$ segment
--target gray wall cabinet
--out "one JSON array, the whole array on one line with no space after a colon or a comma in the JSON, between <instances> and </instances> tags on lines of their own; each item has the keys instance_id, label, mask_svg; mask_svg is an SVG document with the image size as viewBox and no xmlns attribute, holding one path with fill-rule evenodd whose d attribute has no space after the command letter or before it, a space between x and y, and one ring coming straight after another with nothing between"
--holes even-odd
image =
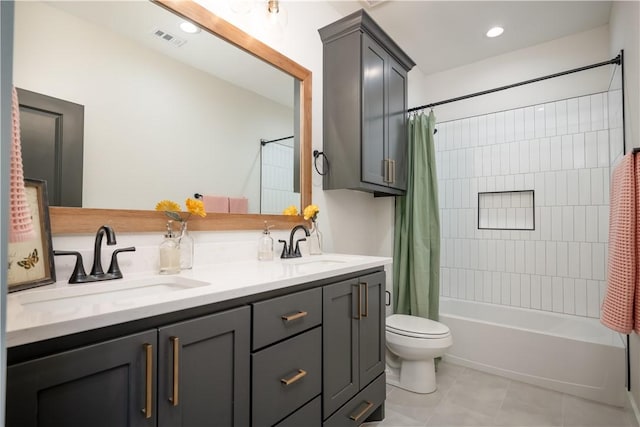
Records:
<instances>
[{"instance_id":1,"label":"gray wall cabinet","mask_svg":"<svg viewBox=\"0 0 640 427\"><path fill-rule=\"evenodd\" d=\"M116 325L37 343L28 349L10 348L7 374L7 427L169 427L356 426L367 420L381 420L384 416L385 382L385 333L384 302L385 274L380 266L365 270L222 303Z\"/></svg>"},{"instance_id":2,"label":"gray wall cabinet","mask_svg":"<svg viewBox=\"0 0 640 427\"><path fill-rule=\"evenodd\" d=\"M385 354L385 328L384 307L385 275L383 271L327 286L323 290L323 376L324 380L323 393L323 415L326 419L348 402L357 409L362 398L359 393L376 378L383 377L380 381L384 385ZM380 404L372 404L367 408L370 412L361 414L360 419L364 420L367 415L377 408ZM346 411L346 415L351 416L353 411ZM384 386L383 390L381 403L384 399Z\"/></svg>"},{"instance_id":3,"label":"gray wall cabinet","mask_svg":"<svg viewBox=\"0 0 640 427\"><path fill-rule=\"evenodd\" d=\"M407 178L407 73L415 64L375 22L362 10L318 30L323 42L323 151L329 162L323 182L323 189L352 189L372 192L379 195L400 195L405 193Z\"/></svg>"}]
</instances>

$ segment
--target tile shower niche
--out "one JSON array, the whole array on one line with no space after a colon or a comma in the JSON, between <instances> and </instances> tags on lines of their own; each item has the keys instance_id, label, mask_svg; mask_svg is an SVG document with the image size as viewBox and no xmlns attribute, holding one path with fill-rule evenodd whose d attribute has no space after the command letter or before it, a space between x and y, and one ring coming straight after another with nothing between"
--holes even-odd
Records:
<instances>
[{"instance_id":1,"label":"tile shower niche","mask_svg":"<svg viewBox=\"0 0 640 427\"><path fill-rule=\"evenodd\" d=\"M534 201L534 190L524 190L522 191L511 191L489 192L478 193L478 229L509 230L535 230Z\"/></svg>"}]
</instances>

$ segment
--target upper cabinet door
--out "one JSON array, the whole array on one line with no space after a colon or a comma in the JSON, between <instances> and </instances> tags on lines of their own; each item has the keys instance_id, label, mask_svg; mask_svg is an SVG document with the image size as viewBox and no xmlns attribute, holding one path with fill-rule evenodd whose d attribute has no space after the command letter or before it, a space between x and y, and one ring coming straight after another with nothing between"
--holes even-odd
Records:
<instances>
[{"instance_id":1,"label":"upper cabinet door","mask_svg":"<svg viewBox=\"0 0 640 427\"><path fill-rule=\"evenodd\" d=\"M407 72L395 61L389 57L388 66L388 129L388 158L391 163L389 167L389 185L397 189L406 190L407 186L407 158L408 154L407 149L408 145L407 122Z\"/></svg>"},{"instance_id":2,"label":"upper cabinet door","mask_svg":"<svg viewBox=\"0 0 640 427\"><path fill-rule=\"evenodd\" d=\"M156 351L157 331L153 330L10 366L7 370L7 412L6 427L115 427L152 427L156 425L155 395L156 379Z\"/></svg>"},{"instance_id":3,"label":"upper cabinet door","mask_svg":"<svg viewBox=\"0 0 640 427\"><path fill-rule=\"evenodd\" d=\"M240 308L179 323L159 329L159 356L158 375L159 379L158 396L159 427L195 427L215 425L224 426L249 426L250 401L250 307Z\"/></svg>"},{"instance_id":4,"label":"upper cabinet door","mask_svg":"<svg viewBox=\"0 0 640 427\"><path fill-rule=\"evenodd\" d=\"M385 146L387 131L387 103L386 99L387 87L386 77L388 66L388 54L367 35L363 33L362 38L362 132L361 153L362 181L380 185L386 185L388 164Z\"/></svg>"}]
</instances>

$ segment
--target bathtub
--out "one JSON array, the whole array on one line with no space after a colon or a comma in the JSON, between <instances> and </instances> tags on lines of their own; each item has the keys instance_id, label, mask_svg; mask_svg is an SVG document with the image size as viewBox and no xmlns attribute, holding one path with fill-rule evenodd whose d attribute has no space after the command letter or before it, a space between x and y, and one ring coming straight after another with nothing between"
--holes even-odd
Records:
<instances>
[{"instance_id":1,"label":"bathtub","mask_svg":"<svg viewBox=\"0 0 640 427\"><path fill-rule=\"evenodd\" d=\"M591 400L623 407L626 401L625 377L626 373L625 350L623 336L606 328L596 319L441 297L440 302L440 321L450 328L453 339L453 345L445 356L446 361Z\"/></svg>"}]
</instances>

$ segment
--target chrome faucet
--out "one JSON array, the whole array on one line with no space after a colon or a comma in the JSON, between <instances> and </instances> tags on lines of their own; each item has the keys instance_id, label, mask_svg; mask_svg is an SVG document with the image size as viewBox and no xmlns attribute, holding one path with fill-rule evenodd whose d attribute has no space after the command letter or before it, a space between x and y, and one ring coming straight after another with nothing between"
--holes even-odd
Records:
<instances>
[{"instance_id":1,"label":"chrome faucet","mask_svg":"<svg viewBox=\"0 0 640 427\"><path fill-rule=\"evenodd\" d=\"M136 251L135 247L130 247L117 249L112 253L110 265L106 274L103 270L101 260L101 247L103 238L106 234L107 240L107 245L116 245L116 240L115 233L112 228L107 225L102 225L96 233L94 245L94 258L91 272L88 276L84 269L83 261L81 253L76 251L54 251L54 255L58 256L71 255L76 256L76 261L74 269L69 281L70 284L91 282L116 279L122 278L123 276L118 264L117 255L121 252L127 252Z\"/></svg>"},{"instance_id":2,"label":"chrome faucet","mask_svg":"<svg viewBox=\"0 0 640 427\"><path fill-rule=\"evenodd\" d=\"M296 240L294 250L294 236L297 230L304 230L306 237L310 236L310 233L306 226L301 224L296 226L291 230L289 242L289 246L287 248L287 241L279 239L279 242L283 243L283 250L281 256L282 260L283 259L302 257L299 249L299 241L306 241L306 238Z\"/></svg>"}]
</instances>

